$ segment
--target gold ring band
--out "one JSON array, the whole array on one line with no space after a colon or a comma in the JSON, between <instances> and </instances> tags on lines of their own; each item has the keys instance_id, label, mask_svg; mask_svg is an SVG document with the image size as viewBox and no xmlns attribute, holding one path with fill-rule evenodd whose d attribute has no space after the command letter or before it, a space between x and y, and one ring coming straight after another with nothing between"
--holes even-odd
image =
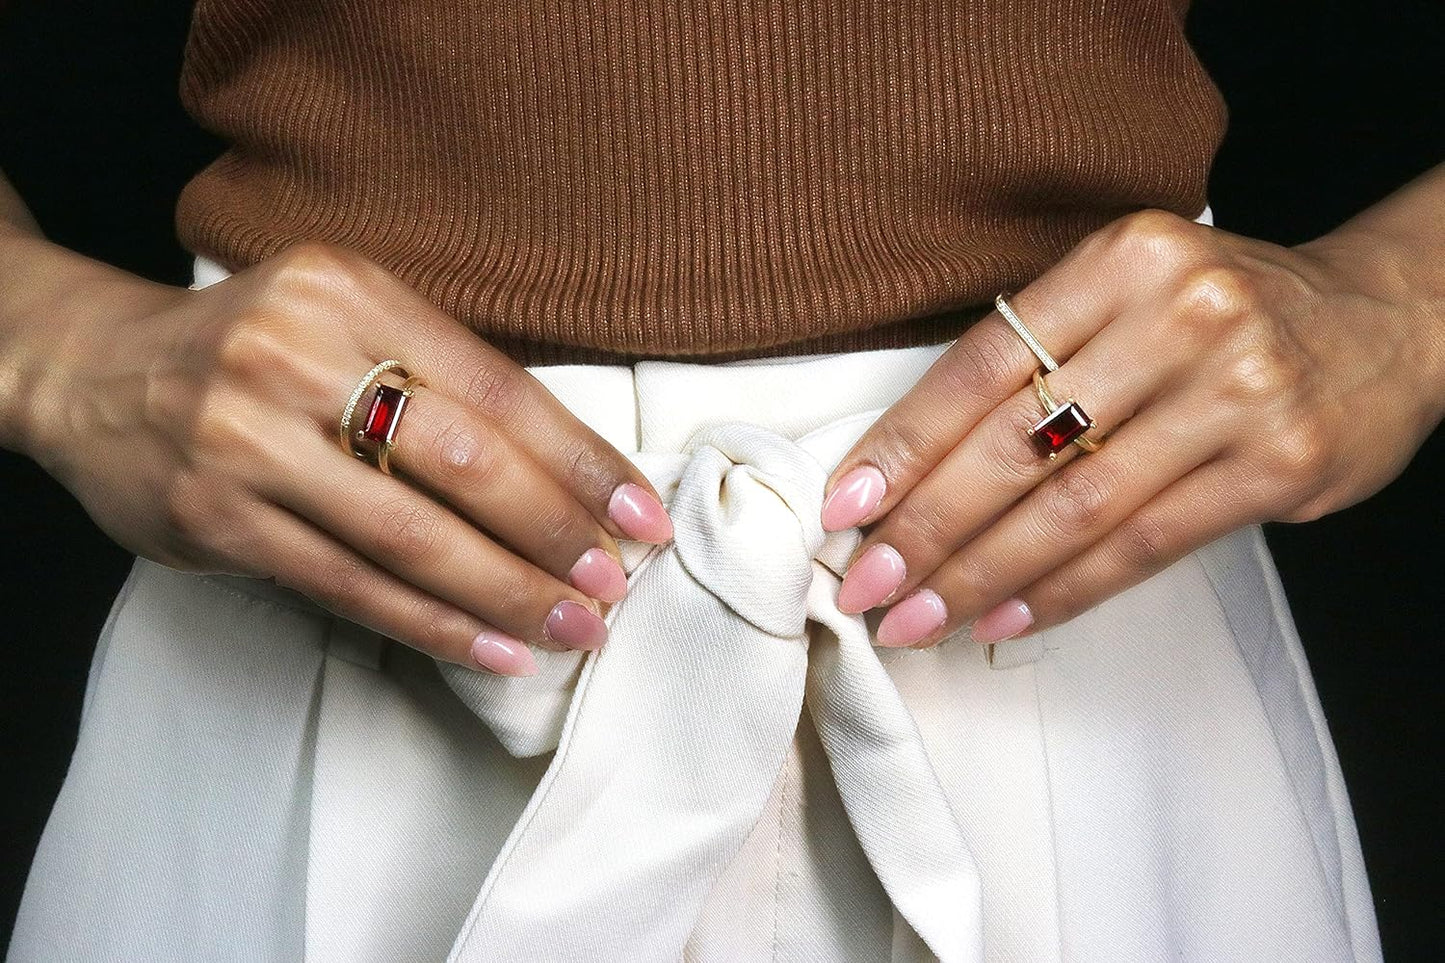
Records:
<instances>
[{"instance_id":1,"label":"gold ring band","mask_svg":"<svg viewBox=\"0 0 1445 963\"><path fill-rule=\"evenodd\" d=\"M401 361L394 359L388 359L377 364L359 381L346 403L339 425L339 439L343 450L349 454L359 455L352 441L351 434L351 426L356 409L361 399L377 378L390 369L401 367Z\"/></svg>"},{"instance_id":2,"label":"gold ring band","mask_svg":"<svg viewBox=\"0 0 1445 963\"><path fill-rule=\"evenodd\" d=\"M407 372L396 359L390 359L375 365L359 383L348 400L340 424L341 439L347 452L391 475L390 456L395 444L395 437L402 413L416 388L425 385L420 377ZM352 429L361 400L374 385L375 389L363 426ZM386 381L389 371L392 378L400 377L404 379L399 387Z\"/></svg>"},{"instance_id":3,"label":"gold ring band","mask_svg":"<svg viewBox=\"0 0 1445 963\"><path fill-rule=\"evenodd\" d=\"M1086 433L1098 426L1072 397L1060 404L1048 389L1043 371L1037 368L1033 375L1034 388L1039 401L1046 413L1042 420L1027 430L1026 434L1035 441L1036 447L1052 461L1069 442L1076 444L1087 452L1097 451L1102 445L1103 441L1089 438Z\"/></svg>"},{"instance_id":4,"label":"gold ring band","mask_svg":"<svg viewBox=\"0 0 1445 963\"><path fill-rule=\"evenodd\" d=\"M995 305L1000 314L1019 336L1048 372L1058 371L1059 365L1018 316L1007 302L1004 294L1000 293L995 299Z\"/></svg>"},{"instance_id":5,"label":"gold ring band","mask_svg":"<svg viewBox=\"0 0 1445 963\"><path fill-rule=\"evenodd\" d=\"M409 375L401 387L400 401L393 419L393 426L392 437L385 438L378 444L375 465L390 476L391 472L389 462L390 454L395 445L394 436L395 423L399 421L402 404L410 398L416 388L424 384L419 376Z\"/></svg>"}]
</instances>

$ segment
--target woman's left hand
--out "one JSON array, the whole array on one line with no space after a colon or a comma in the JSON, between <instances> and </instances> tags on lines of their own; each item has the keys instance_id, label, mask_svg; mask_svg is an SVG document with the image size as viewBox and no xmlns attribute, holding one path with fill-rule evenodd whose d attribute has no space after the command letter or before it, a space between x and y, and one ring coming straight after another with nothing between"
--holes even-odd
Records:
<instances>
[{"instance_id":1,"label":"woman's left hand","mask_svg":"<svg viewBox=\"0 0 1445 963\"><path fill-rule=\"evenodd\" d=\"M822 522L829 531L872 522L838 595L840 609L857 613L893 600L876 633L880 646L931 644L971 622L974 641L993 642L1066 621L1239 526L1269 520L1305 521L1360 501L1397 476L1443 414L1445 335L1437 293L1426 296L1406 283L1408 258L1436 256L1383 243L1368 229L1285 249L1151 209L1116 221L1090 236L1008 303L1061 365L1046 384L1060 404L1074 398L1098 426L1087 437L1108 439L1094 454L1070 443L1051 461L1026 433L1045 415L1030 379L1039 361L996 310L964 333L906 395L877 420L830 476Z\"/></svg>"}]
</instances>

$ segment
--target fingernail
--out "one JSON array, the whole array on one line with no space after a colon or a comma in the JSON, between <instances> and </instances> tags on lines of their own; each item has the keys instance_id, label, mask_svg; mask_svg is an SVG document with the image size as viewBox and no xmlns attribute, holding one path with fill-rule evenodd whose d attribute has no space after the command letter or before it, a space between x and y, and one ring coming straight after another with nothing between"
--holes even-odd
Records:
<instances>
[{"instance_id":1,"label":"fingernail","mask_svg":"<svg viewBox=\"0 0 1445 963\"><path fill-rule=\"evenodd\" d=\"M618 486L611 495L608 507L608 515L629 538L659 544L666 542L673 537L673 528L671 520L661 503L648 491L635 483L627 482Z\"/></svg>"},{"instance_id":2,"label":"fingernail","mask_svg":"<svg viewBox=\"0 0 1445 963\"><path fill-rule=\"evenodd\" d=\"M626 595L628 588L625 572L615 559L602 548L598 547L589 550L580 557L569 572L569 582L575 588L593 598L610 603L619 601Z\"/></svg>"},{"instance_id":3,"label":"fingernail","mask_svg":"<svg viewBox=\"0 0 1445 963\"><path fill-rule=\"evenodd\" d=\"M846 571L837 599L838 608L845 613L860 613L879 605L899 587L905 576L905 563L900 553L887 543L877 543L865 551Z\"/></svg>"},{"instance_id":4,"label":"fingernail","mask_svg":"<svg viewBox=\"0 0 1445 963\"><path fill-rule=\"evenodd\" d=\"M545 622L545 633L550 640L575 649L591 650L599 648L606 639L607 629L603 620L583 605L571 600L563 600L552 609Z\"/></svg>"},{"instance_id":5,"label":"fingernail","mask_svg":"<svg viewBox=\"0 0 1445 963\"><path fill-rule=\"evenodd\" d=\"M874 467L865 465L854 469L841 478L825 500L821 514L822 525L825 531L839 531L856 525L880 503L885 493L886 483L881 471Z\"/></svg>"},{"instance_id":6,"label":"fingernail","mask_svg":"<svg viewBox=\"0 0 1445 963\"><path fill-rule=\"evenodd\" d=\"M494 629L488 628L479 633L471 644L470 656L481 667L501 675L512 676L534 676L538 670L535 660L526 644L521 641Z\"/></svg>"},{"instance_id":7,"label":"fingernail","mask_svg":"<svg viewBox=\"0 0 1445 963\"><path fill-rule=\"evenodd\" d=\"M942 625L947 616L946 605L938 594L930 589L920 589L890 608L879 625L877 632L877 643L886 647L902 647L915 644Z\"/></svg>"},{"instance_id":8,"label":"fingernail","mask_svg":"<svg viewBox=\"0 0 1445 963\"><path fill-rule=\"evenodd\" d=\"M1034 622L1033 614L1026 603L1019 599L1010 599L1000 604L977 620L971 630L972 637L975 642L988 644L1012 638L1025 632Z\"/></svg>"}]
</instances>

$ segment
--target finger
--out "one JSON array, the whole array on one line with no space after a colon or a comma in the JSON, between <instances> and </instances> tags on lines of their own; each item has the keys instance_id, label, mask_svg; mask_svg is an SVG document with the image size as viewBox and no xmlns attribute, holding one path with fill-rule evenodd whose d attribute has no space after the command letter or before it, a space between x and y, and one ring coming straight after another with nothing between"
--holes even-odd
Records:
<instances>
[{"instance_id":1,"label":"finger","mask_svg":"<svg viewBox=\"0 0 1445 963\"><path fill-rule=\"evenodd\" d=\"M1143 505L1219 453L1223 447L1223 416L1202 409L1187 395L1152 407L1124 424L1103 448L1052 474L1020 502L923 578L918 591L891 608L877 628L880 646L916 645L943 638L1100 541Z\"/></svg>"},{"instance_id":2,"label":"finger","mask_svg":"<svg viewBox=\"0 0 1445 963\"><path fill-rule=\"evenodd\" d=\"M1249 498L1241 498L1239 471L1222 459L1200 467L1138 509L1096 544L988 611L974 625L971 634L977 642L996 642L1063 623L1156 574L1193 551L1257 519Z\"/></svg>"},{"instance_id":3,"label":"finger","mask_svg":"<svg viewBox=\"0 0 1445 963\"><path fill-rule=\"evenodd\" d=\"M437 391L420 386L407 402L389 462L395 472L444 500L460 514L545 571L600 601L617 602L626 594L627 584L616 542L595 517L509 437L484 418Z\"/></svg>"},{"instance_id":4,"label":"finger","mask_svg":"<svg viewBox=\"0 0 1445 963\"><path fill-rule=\"evenodd\" d=\"M864 537L840 590L839 605L845 611L861 611L909 593L952 554L1046 478L1075 459L1082 449L1070 443L1053 460L1043 456L1030 430L1046 413L1032 385L1015 393L986 417ZM1122 317L1086 344L1057 371L1047 376L1048 389L1060 405L1075 397L1097 426L1089 437L1101 438L1171 386L1183 361L1169 347L1141 352L1140 322ZM1142 355L1149 357L1150 364L1119 364L1119 359ZM1110 444L1108 462L1120 457Z\"/></svg>"},{"instance_id":5,"label":"finger","mask_svg":"<svg viewBox=\"0 0 1445 963\"><path fill-rule=\"evenodd\" d=\"M347 266L370 282L345 288L342 295L354 309L349 330L362 353L377 360L396 357L409 372L421 376L428 385L491 420L522 447L616 537L660 543L671 538L672 524L654 487L631 461L571 412L534 375L381 268L368 261ZM327 411L327 418L337 418L353 385L344 385L334 413Z\"/></svg>"},{"instance_id":6,"label":"finger","mask_svg":"<svg viewBox=\"0 0 1445 963\"><path fill-rule=\"evenodd\" d=\"M996 309L966 330L930 367L908 392L881 415L837 465L826 483L822 525L829 531L865 524L887 513L953 449L960 439L1000 403L1024 386L1041 363ZM1051 269L1007 301L1029 329L1057 359L1070 356L1107 324L1121 304L1117 285L1099 285L1101 243L1092 236L1073 249Z\"/></svg>"},{"instance_id":7,"label":"finger","mask_svg":"<svg viewBox=\"0 0 1445 963\"><path fill-rule=\"evenodd\" d=\"M273 473L264 484L263 494L406 581L485 620L511 636L550 647L596 649L605 641L606 627L599 615L598 603L492 540L445 506L407 482L341 452L338 445L305 433L295 441L295 462L308 470ZM526 514L527 503L513 505L510 510Z\"/></svg>"},{"instance_id":8,"label":"finger","mask_svg":"<svg viewBox=\"0 0 1445 963\"><path fill-rule=\"evenodd\" d=\"M248 561L256 568L257 577L267 577L310 598L329 611L439 659L514 677L536 674L536 663L526 644L478 618L403 581L290 512L273 505L262 505L255 515L255 538Z\"/></svg>"},{"instance_id":9,"label":"finger","mask_svg":"<svg viewBox=\"0 0 1445 963\"><path fill-rule=\"evenodd\" d=\"M833 471L825 488L824 528L831 530L869 523L887 512L949 452L958 439L999 402L1024 383L1038 361L996 310L961 335L909 392L878 419ZM1163 210L1143 210L1118 219L1087 236L1047 271L1009 301L1030 331L1058 359L1066 358L1132 303L1159 302L1172 277L1209 252L1206 234L1212 230Z\"/></svg>"}]
</instances>

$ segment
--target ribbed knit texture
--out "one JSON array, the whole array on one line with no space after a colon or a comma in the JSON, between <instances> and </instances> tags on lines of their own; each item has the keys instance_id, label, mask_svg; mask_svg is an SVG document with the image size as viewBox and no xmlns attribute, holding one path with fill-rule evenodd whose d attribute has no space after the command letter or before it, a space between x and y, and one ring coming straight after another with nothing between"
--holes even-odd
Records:
<instances>
[{"instance_id":1,"label":"ribbed knit texture","mask_svg":"<svg viewBox=\"0 0 1445 963\"><path fill-rule=\"evenodd\" d=\"M646 357L712 359L909 345L954 337L1001 290L1023 287L1088 232L1131 210L1158 206L1192 218L1204 208L1207 173L1225 126L1225 105L1183 37L1184 0L903 0L865 4L850 0L519 0L495 5L425 0L198 0L181 85L187 109L232 146L185 187L176 212L180 239L190 248L237 270L306 237L352 246L388 267L432 301L523 363L628 361Z\"/></svg>"}]
</instances>

